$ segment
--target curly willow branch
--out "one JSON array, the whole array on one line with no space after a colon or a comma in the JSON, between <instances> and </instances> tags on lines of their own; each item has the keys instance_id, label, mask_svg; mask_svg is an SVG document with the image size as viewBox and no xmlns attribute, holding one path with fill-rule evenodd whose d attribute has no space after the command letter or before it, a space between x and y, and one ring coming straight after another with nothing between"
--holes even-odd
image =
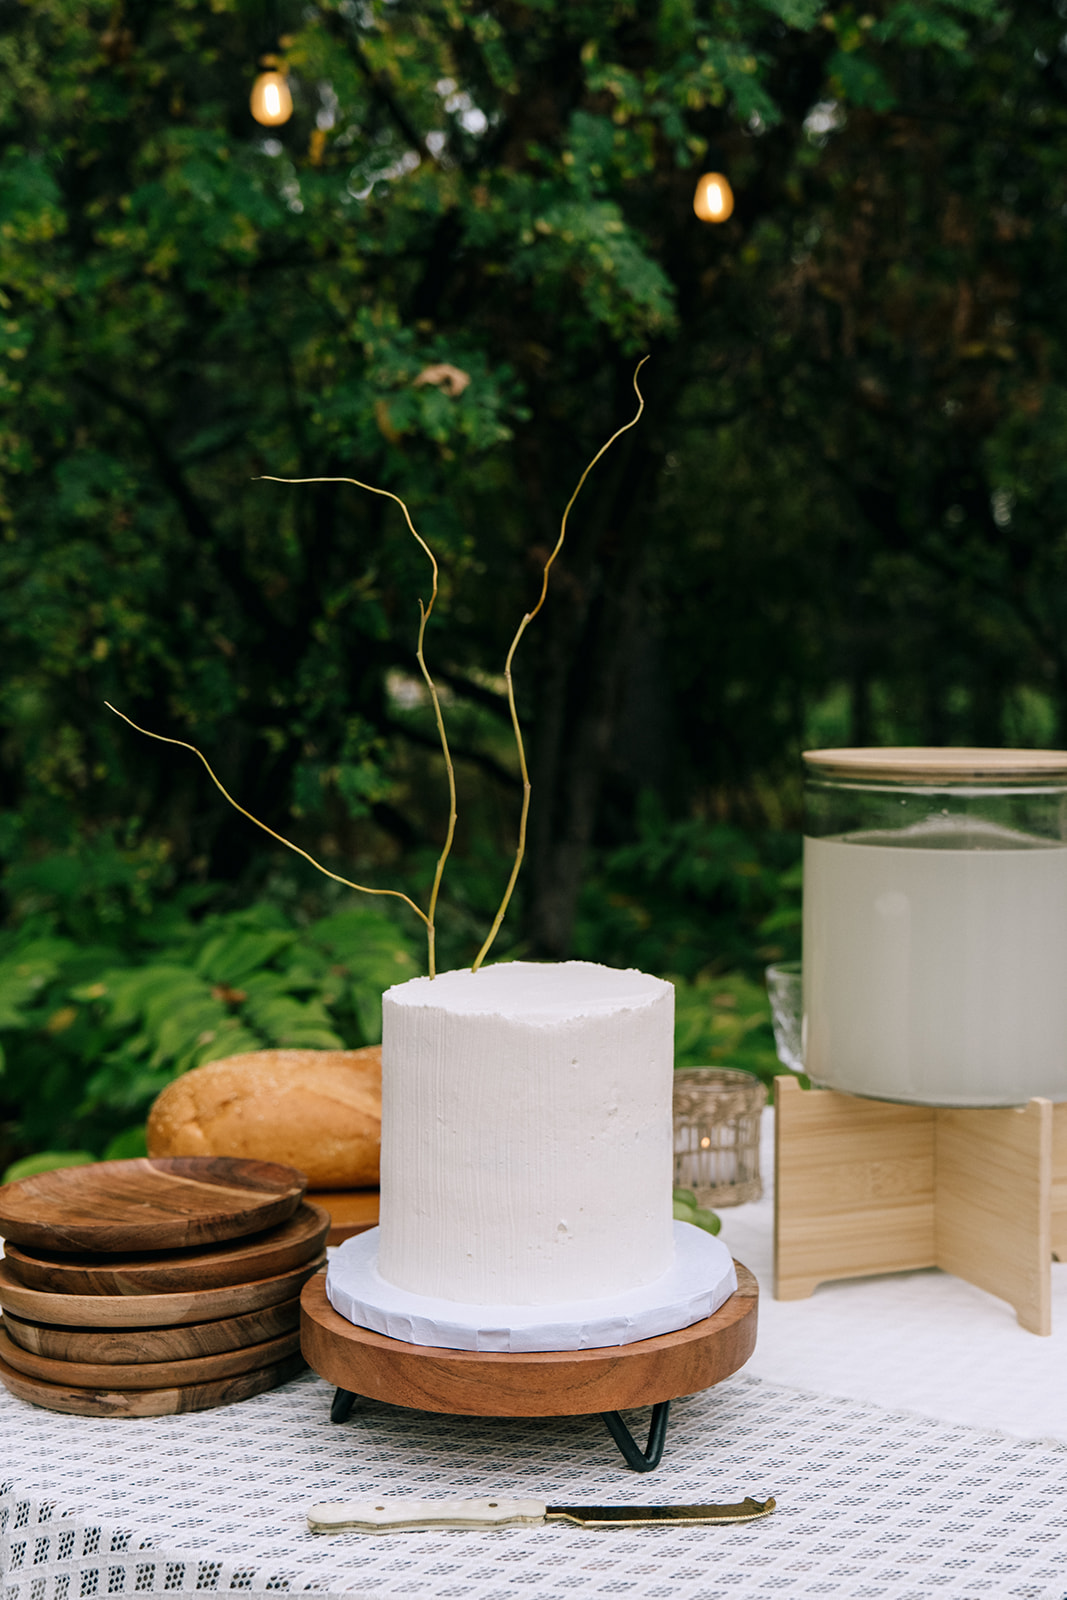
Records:
<instances>
[{"instance_id":1,"label":"curly willow branch","mask_svg":"<svg viewBox=\"0 0 1067 1600\"><path fill-rule=\"evenodd\" d=\"M517 748L523 785L523 795L516 855L504 894L489 933L472 966L472 971L477 972L493 944L509 905L524 857L531 789L523 739L513 690L512 665L516 650L527 628L543 607L547 594L550 571L564 544L569 515L591 471L621 435L634 427L641 418L645 402L638 383L639 371L650 357L644 356L638 364L633 377L633 387L638 399L638 408L632 419L618 429L601 447L585 468L564 510L557 542L544 566L541 593L535 607L522 618L506 657L505 676L509 709Z\"/></svg>"},{"instance_id":2,"label":"curly willow branch","mask_svg":"<svg viewBox=\"0 0 1067 1600\"><path fill-rule=\"evenodd\" d=\"M400 506L409 530L430 561L432 569L432 588L429 602L425 605L419 600L420 620L416 657L433 706L438 733L447 771L449 792L449 816L445 842L436 865L427 915L420 913L427 927L428 955L428 973L432 979L435 975L435 914L445 865L452 848L457 818L457 801L455 775L437 690L426 665L424 654L425 630L438 596L438 565L429 546L416 530L405 502L393 492L347 477L320 477L293 479L262 475L259 480L291 484L318 483L346 483L391 500ZM397 891L368 891L366 892L397 893Z\"/></svg>"},{"instance_id":3,"label":"curly willow branch","mask_svg":"<svg viewBox=\"0 0 1067 1600\"><path fill-rule=\"evenodd\" d=\"M406 895L399 891L361 886L327 869L307 852L283 837L251 814L230 795L201 751L190 743L159 734L141 727L125 714L106 701L107 708L138 732L153 739L191 751L202 762L214 784L231 806L250 821L277 841L301 856L320 872L345 886L363 893L396 897L406 903L425 924L430 925L426 914Z\"/></svg>"}]
</instances>

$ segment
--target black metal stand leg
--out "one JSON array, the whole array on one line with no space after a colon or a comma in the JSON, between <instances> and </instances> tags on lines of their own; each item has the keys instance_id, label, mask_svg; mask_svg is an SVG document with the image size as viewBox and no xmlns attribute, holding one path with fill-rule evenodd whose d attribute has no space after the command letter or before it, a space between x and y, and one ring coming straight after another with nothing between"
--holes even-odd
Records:
<instances>
[{"instance_id":1,"label":"black metal stand leg","mask_svg":"<svg viewBox=\"0 0 1067 1600\"><path fill-rule=\"evenodd\" d=\"M669 1417L670 1401L664 1401L653 1406L646 1450L642 1452L619 1412L615 1411L602 1413L603 1419L626 1461L634 1471L644 1472L653 1470L660 1464L664 1448Z\"/></svg>"},{"instance_id":2,"label":"black metal stand leg","mask_svg":"<svg viewBox=\"0 0 1067 1600\"><path fill-rule=\"evenodd\" d=\"M335 1391L331 1407L330 1419L334 1423L343 1423L348 1417L357 1398L355 1393L339 1388Z\"/></svg>"}]
</instances>

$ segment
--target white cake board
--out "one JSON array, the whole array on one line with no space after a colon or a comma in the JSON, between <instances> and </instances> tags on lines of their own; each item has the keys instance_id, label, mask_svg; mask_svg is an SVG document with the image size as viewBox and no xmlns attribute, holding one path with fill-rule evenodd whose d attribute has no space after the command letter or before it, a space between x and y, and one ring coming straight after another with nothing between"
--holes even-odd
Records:
<instances>
[{"instance_id":1,"label":"white cake board","mask_svg":"<svg viewBox=\"0 0 1067 1600\"><path fill-rule=\"evenodd\" d=\"M409 1344L461 1350L503 1353L579 1350L624 1345L680 1330L713 1315L738 1287L731 1252L716 1238L691 1223L673 1223L675 1255L671 1269L648 1285L606 1298L545 1305L474 1305L415 1294L388 1283L377 1273L377 1228L347 1240L335 1253L327 1272L326 1295L334 1310L351 1323Z\"/></svg>"}]
</instances>

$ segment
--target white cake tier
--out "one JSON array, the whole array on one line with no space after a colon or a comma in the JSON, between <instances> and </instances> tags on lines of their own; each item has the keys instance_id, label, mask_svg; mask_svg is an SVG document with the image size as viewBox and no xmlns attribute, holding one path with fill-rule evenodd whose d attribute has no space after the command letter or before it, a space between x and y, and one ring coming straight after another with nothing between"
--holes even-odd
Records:
<instances>
[{"instance_id":1,"label":"white cake tier","mask_svg":"<svg viewBox=\"0 0 1067 1600\"><path fill-rule=\"evenodd\" d=\"M517 962L417 979L387 990L383 1003L383 1089L380 1222L377 1269L385 1281L415 1294L477 1305L540 1305L600 1298L637 1288L661 1277L672 1265L672 1152L673 988L649 975L578 962L545 965Z\"/></svg>"},{"instance_id":2,"label":"white cake tier","mask_svg":"<svg viewBox=\"0 0 1067 1600\"><path fill-rule=\"evenodd\" d=\"M592 1349L628 1344L683 1329L714 1314L737 1288L736 1272L728 1248L692 1223L674 1222L675 1256L667 1272L650 1284L602 1299L546 1305L464 1305L451 1300L416 1295L384 1281L377 1269L378 1230L371 1230L346 1241L334 1254L327 1273L326 1294L333 1308L350 1322L407 1343L451 1349L504 1353Z\"/></svg>"}]
</instances>

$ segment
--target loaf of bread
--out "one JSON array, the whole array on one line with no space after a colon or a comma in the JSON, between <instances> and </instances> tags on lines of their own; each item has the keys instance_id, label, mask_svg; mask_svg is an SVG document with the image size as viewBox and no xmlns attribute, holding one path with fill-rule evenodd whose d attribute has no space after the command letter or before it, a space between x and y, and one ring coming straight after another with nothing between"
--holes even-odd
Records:
<instances>
[{"instance_id":1,"label":"loaf of bread","mask_svg":"<svg viewBox=\"0 0 1067 1600\"><path fill-rule=\"evenodd\" d=\"M147 1122L148 1153L153 1156L221 1155L274 1161L295 1167L307 1175L310 1189L349 1189L378 1184L381 1125L381 1049L376 1045L357 1050L271 1049L224 1058L192 1070L172 1082L156 1099Z\"/></svg>"}]
</instances>

